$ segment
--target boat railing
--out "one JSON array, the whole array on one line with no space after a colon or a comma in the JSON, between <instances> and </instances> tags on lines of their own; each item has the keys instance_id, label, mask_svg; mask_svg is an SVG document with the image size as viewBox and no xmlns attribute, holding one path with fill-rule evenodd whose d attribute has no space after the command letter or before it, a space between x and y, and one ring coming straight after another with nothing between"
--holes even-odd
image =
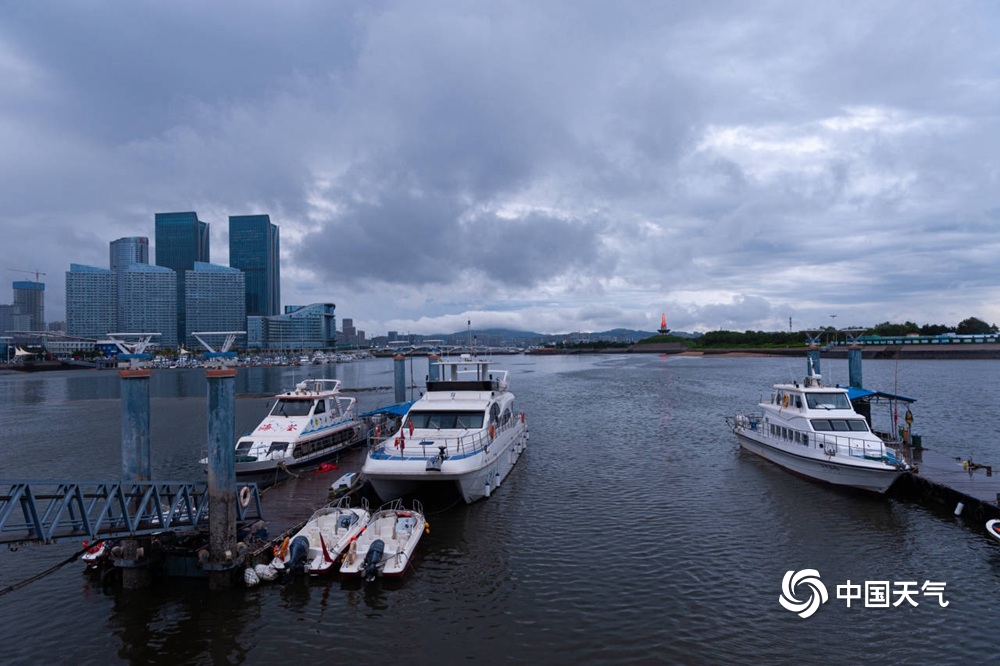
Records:
<instances>
[{"instance_id":1,"label":"boat railing","mask_svg":"<svg viewBox=\"0 0 1000 666\"><path fill-rule=\"evenodd\" d=\"M857 458L887 462L894 461L896 457L881 440L875 441L868 439L839 434L813 433L813 437L818 447L823 449L829 455L845 455Z\"/></svg>"},{"instance_id":2,"label":"boat railing","mask_svg":"<svg viewBox=\"0 0 1000 666\"><path fill-rule=\"evenodd\" d=\"M405 453L419 447L421 457L427 459L440 455L442 445L447 456L464 456L477 453L487 448L499 434L517 426L520 417L513 417L505 421L492 424L492 433L488 430L480 430L456 436L443 436L435 435L423 438L418 434L410 435L406 429L402 429L402 439L403 449L400 453L402 457L407 457ZM400 431L378 440L370 439L371 447L384 446L386 453L394 453L393 449L399 449Z\"/></svg>"}]
</instances>

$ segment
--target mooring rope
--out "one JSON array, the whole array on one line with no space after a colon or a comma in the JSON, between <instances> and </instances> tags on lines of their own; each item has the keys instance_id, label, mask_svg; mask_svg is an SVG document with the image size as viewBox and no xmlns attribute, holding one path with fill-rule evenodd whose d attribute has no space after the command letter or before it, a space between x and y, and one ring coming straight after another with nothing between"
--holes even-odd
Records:
<instances>
[{"instance_id":1,"label":"mooring rope","mask_svg":"<svg viewBox=\"0 0 1000 666\"><path fill-rule=\"evenodd\" d=\"M14 584L0 590L0 597L6 594L22 588L33 582L38 580L56 571L62 567L74 561L88 550L85 548L70 556L65 560L53 566L46 570L17 583Z\"/></svg>"}]
</instances>

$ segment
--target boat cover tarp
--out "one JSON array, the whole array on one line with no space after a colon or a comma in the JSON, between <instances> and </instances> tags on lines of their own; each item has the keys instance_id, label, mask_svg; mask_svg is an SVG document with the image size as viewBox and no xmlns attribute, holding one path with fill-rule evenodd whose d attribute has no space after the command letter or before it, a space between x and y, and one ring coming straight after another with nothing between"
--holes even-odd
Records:
<instances>
[{"instance_id":1,"label":"boat cover tarp","mask_svg":"<svg viewBox=\"0 0 1000 666\"><path fill-rule=\"evenodd\" d=\"M369 417L379 414L388 414L402 417L406 414L413 402L411 401L392 404L370 411L360 415L361 418Z\"/></svg>"},{"instance_id":2,"label":"boat cover tarp","mask_svg":"<svg viewBox=\"0 0 1000 666\"><path fill-rule=\"evenodd\" d=\"M864 399L869 400L883 398L881 399L895 400L910 403L916 402L916 399L904 396L891 394L879 391L876 391L863 388L847 387L847 391L849 400L854 401L860 399Z\"/></svg>"}]
</instances>

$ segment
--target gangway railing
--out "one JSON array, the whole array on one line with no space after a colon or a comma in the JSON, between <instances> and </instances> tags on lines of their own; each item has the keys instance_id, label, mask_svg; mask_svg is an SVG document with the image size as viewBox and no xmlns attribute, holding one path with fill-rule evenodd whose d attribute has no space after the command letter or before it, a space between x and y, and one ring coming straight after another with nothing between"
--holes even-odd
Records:
<instances>
[{"instance_id":1,"label":"gangway railing","mask_svg":"<svg viewBox=\"0 0 1000 666\"><path fill-rule=\"evenodd\" d=\"M97 538L119 538L171 531L190 531L208 528L209 497L206 483L144 481L138 482L110 481L0 480L0 545L10 546L31 543L53 543L63 539ZM263 519L260 494L256 484L239 484L234 499L239 523Z\"/></svg>"}]
</instances>

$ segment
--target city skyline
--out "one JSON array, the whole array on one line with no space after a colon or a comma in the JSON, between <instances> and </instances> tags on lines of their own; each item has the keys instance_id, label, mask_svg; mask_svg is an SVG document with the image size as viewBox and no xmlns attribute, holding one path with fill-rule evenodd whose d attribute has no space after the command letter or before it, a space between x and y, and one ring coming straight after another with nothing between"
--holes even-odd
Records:
<instances>
[{"instance_id":1,"label":"city skyline","mask_svg":"<svg viewBox=\"0 0 1000 666\"><path fill-rule=\"evenodd\" d=\"M147 221L160 211L197 211L214 246L210 262L228 265L227 216L266 213L281 226L281 301L290 304L332 302L372 336L391 330L419 333L497 327L553 333L624 328L655 331L663 311L674 330L783 330L790 317L799 327L855 326L895 320L955 325L968 315L1000 323L1000 272L994 258L1000 244L995 36L1000 8L991 3L882 0L874 3L723 2L549 3L406 3L390 1L359 6L306 1L293 11L258 2L224 5L143 4L124 15L110 5L8 6L0 11L0 79L4 94L0 191L5 237L0 256L11 280L35 271L47 274L47 318L66 309L61 275L70 263L104 266L108 240L136 235L155 236ZM170 26L170 58L145 45L162 42L163 26Z\"/></svg>"}]
</instances>

